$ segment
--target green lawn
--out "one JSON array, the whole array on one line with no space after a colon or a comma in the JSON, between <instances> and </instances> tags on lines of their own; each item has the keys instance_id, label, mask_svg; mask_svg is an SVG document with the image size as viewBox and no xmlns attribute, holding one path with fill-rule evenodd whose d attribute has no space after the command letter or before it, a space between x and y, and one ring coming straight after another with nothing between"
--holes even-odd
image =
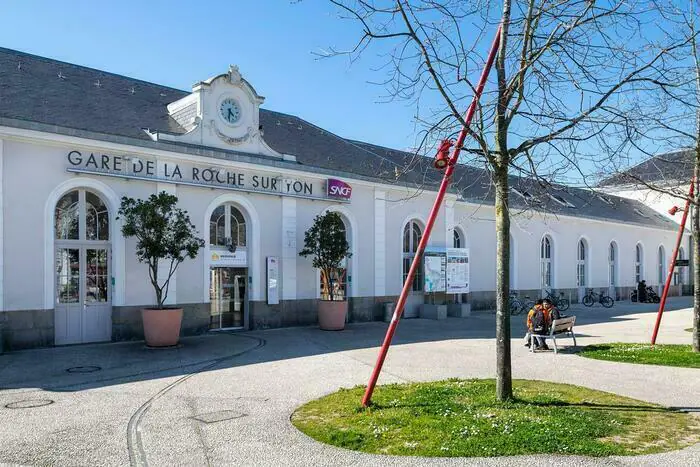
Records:
<instances>
[{"instance_id":1,"label":"green lawn","mask_svg":"<svg viewBox=\"0 0 700 467\"><path fill-rule=\"evenodd\" d=\"M344 389L301 406L292 416L292 423L300 430L318 441L353 450L381 454L425 456L497 456L550 453L597 456L645 454L679 449L700 442L700 419L641 401L576 386L539 381L514 380L514 401L503 403L495 402L495 380L449 380L438 382L380 386L375 390L372 407L365 409L359 405L365 387Z\"/></svg>"},{"instance_id":2,"label":"green lawn","mask_svg":"<svg viewBox=\"0 0 700 467\"><path fill-rule=\"evenodd\" d=\"M602 344L586 346L580 351L579 355L594 359L643 364L650 364L681 367L700 368L700 353L693 352L691 345L656 345L653 351L649 344L610 343L608 344Z\"/></svg>"}]
</instances>

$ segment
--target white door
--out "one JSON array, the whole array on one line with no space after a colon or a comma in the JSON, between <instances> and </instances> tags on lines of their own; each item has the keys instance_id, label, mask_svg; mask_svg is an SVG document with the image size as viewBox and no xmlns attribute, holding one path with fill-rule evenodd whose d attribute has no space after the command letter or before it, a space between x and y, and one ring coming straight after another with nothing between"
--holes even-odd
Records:
<instances>
[{"instance_id":1,"label":"white door","mask_svg":"<svg viewBox=\"0 0 700 467\"><path fill-rule=\"evenodd\" d=\"M55 334L55 344L60 345L106 341L111 340L112 325L111 318L110 251L107 246L77 245L72 242L68 244L57 244L55 265L56 279Z\"/></svg>"}]
</instances>

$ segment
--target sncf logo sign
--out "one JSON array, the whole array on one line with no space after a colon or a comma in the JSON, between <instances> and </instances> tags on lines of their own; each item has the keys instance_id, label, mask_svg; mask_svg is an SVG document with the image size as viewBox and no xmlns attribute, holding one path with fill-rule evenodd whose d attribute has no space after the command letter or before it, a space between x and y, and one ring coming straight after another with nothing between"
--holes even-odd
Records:
<instances>
[{"instance_id":1,"label":"sncf logo sign","mask_svg":"<svg viewBox=\"0 0 700 467\"><path fill-rule=\"evenodd\" d=\"M328 196L330 196L345 199L350 199L352 191L352 187L348 184L340 180L336 179L328 179L327 184L327 192Z\"/></svg>"}]
</instances>

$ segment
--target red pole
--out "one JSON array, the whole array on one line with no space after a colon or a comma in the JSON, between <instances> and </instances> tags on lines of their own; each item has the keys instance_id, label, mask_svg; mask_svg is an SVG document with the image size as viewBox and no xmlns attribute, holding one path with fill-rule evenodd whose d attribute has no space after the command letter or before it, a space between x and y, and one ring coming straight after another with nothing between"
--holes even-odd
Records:
<instances>
[{"instance_id":1,"label":"red pole","mask_svg":"<svg viewBox=\"0 0 700 467\"><path fill-rule=\"evenodd\" d=\"M453 171L473 117L497 52L500 42L501 26L499 25L484 68L474 94L473 99L466 113L465 120L465 125L460 132L453 152L448 164L435 201L429 215L424 234L420 241L398 301L377 360L362 400L362 406L368 407L377 381L400 318L403 312L406 300L414 279L432 230L436 218L442 203L447 188L450 182Z\"/></svg>"},{"instance_id":2,"label":"red pole","mask_svg":"<svg viewBox=\"0 0 700 467\"><path fill-rule=\"evenodd\" d=\"M694 195L694 188L695 178L691 182L688 196L682 218L673 254L661 299L651 342L652 349L655 344L666 301L671 280L676 263L678 252L683 235L688 214L690 207L690 201Z\"/></svg>"}]
</instances>

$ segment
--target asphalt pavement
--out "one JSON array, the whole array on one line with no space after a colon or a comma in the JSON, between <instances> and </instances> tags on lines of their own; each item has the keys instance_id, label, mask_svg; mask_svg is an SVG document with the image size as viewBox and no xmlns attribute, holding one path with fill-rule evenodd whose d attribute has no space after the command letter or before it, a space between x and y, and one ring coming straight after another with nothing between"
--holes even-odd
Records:
<instances>
[{"instance_id":1,"label":"asphalt pavement","mask_svg":"<svg viewBox=\"0 0 700 467\"><path fill-rule=\"evenodd\" d=\"M239 333L219 333L184 339L179 349L149 350L140 342L88 345L32 350L0 355L0 463L27 465L268 465L273 466L342 465L504 465L687 466L700 465L700 444L677 452L648 456L597 458L562 456L527 456L492 458L417 458L361 454L321 444L298 432L288 420L297 406L343 387L366 384L388 324L377 323L351 324L342 332L326 332L310 327ZM700 417L700 370L606 362L577 357L569 340L563 339L564 350L555 356L552 352L529 353L522 343L524 316L513 317L512 364L514 378L537 379L576 384L687 410ZM495 319L492 313L475 313L470 317L437 321L414 319L401 321L379 383L435 380L453 377L488 378L495 376ZM576 332L579 346L602 342L649 342L657 306L620 302L613 309L574 307L568 312L577 316ZM690 343L690 333L683 330L691 326L690 297L670 298L669 311L664 316L658 343Z\"/></svg>"}]
</instances>

